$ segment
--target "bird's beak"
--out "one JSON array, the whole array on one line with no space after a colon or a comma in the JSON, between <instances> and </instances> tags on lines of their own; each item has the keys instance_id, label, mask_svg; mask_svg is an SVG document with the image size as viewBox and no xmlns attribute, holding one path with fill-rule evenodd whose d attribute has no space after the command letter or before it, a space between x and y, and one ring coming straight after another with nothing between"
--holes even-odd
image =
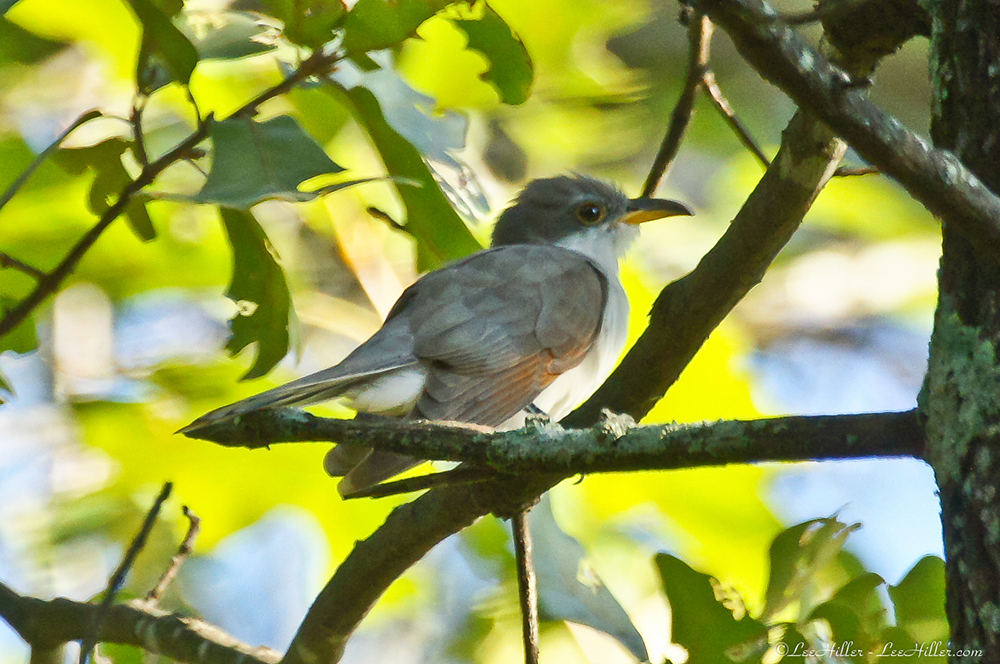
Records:
<instances>
[{"instance_id":1,"label":"bird's beak","mask_svg":"<svg viewBox=\"0 0 1000 664\"><path fill-rule=\"evenodd\" d=\"M629 224L638 224L658 219L675 216L693 216L693 212L690 208L679 202L667 199L647 198L636 198L630 200L622 221Z\"/></svg>"}]
</instances>

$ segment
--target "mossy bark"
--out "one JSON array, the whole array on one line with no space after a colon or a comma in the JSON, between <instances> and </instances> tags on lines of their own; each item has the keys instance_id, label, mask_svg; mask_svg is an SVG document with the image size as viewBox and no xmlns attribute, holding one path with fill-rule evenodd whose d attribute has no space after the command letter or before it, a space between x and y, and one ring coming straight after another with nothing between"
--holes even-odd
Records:
<instances>
[{"instance_id":1,"label":"mossy bark","mask_svg":"<svg viewBox=\"0 0 1000 664\"><path fill-rule=\"evenodd\" d=\"M928 374L921 397L921 409L926 425L928 459L934 467L940 491L948 577L947 607L952 631L952 651L973 650L984 654L952 657L953 662L1000 662L1000 492L1000 366L997 349L1000 339L1000 262L955 230L944 218L943 254L939 276L940 297L935 323ZM951 150L994 192L1000 191L1000 13L996 4L961 0L934 0L926 4L933 19L931 66L934 89L932 136L937 147Z\"/></svg>"}]
</instances>

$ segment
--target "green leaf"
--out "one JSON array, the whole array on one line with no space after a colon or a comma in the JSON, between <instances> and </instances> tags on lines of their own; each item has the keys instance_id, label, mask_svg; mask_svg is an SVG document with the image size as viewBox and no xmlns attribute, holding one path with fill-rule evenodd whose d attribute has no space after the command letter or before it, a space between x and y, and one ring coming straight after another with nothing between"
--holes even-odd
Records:
<instances>
[{"instance_id":1,"label":"green leaf","mask_svg":"<svg viewBox=\"0 0 1000 664\"><path fill-rule=\"evenodd\" d=\"M353 114L366 130L391 176L417 182L421 186L398 185L397 189L407 211L406 230L417 242L419 271L435 269L444 263L467 255L482 249L444 195L417 150L387 123L375 96L367 89L356 87L344 92Z\"/></svg>"},{"instance_id":2,"label":"green leaf","mask_svg":"<svg viewBox=\"0 0 1000 664\"><path fill-rule=\"evenodd\" d=\"M468 48L480 52L490 63L490 68L480 77L496 87L504 104L521 104L527 100L533 77L533 66L529 55L523 43L512 31L506 22L489 6L485 4L485 12L482 18L475 20L453 20L454 24L468 35Z\"/></svg>"},{"instance_id":3,"label":"green leaf","mask_svg":"<svg viewBox=\"0 0 1000 664\"><path fill-rule=\"evenodd\" d=\"M252 343L256 343L256 356L252 365L242 380L263 376L284 357L289 348L294 321L289 292L283 271L276 261L273 250L264 231L250 212L220 207L220 214L232 248L234 265L232 279L226 295L240 307L240 311L230 322L230 337L225 348L234 356Z\"/></svg>"},{"instance_id":4,"label":"green leaf","mask_svg":"<svg viewBox=\"0 0 1000 664\"><path fill-rule=\"evenodd\" d=\"M342 172L343 168L332 161L318 144L289 116L279 116L261 124L248 117L238 117L212 123L210 134L214 147L213 161L208 177L201 191L192 198L197 202L214 203L227 207L245 209L263 200L275 198L292 201L307 200L314 197L313 193L300 191L298 187L304 181L319 175Z\"/></svg>"},{"instance_id":5,"label":"green leaf","mask_svg":"<svg viewBox=\"0 0 1000 664\"><path fill-rule=\"evenodd\" d=\"M804 592L809 586L813 576L834 558L850 533L859 528L860 524L846 525L832 518L811 520L785 530L774 539L770 548L770 575L766 596L766 603L761 619L766 621L794 602L802 598Z\"/></svg>"},{"instance_id":6,"label":"green leaf","mask_svg":"<svg viewBox=\"0 0 1000 664\"><path fill-rule=\"evenodd\" d=\"M589 626L613 637L629 650L640 662L648 661L648 654L643 639L621 606L590 566L585 550L579 542L558 527L551 510L551 502L547 495L530 511L528 520L533 542L533 556L538 582L539 611L544 618L551 620L564 620Z\"/></svg>"},{"instance_id":7,"label":"green leaf","mask_svg":"<svg viewBox=\"0 0 1000 664\"><path fill-rule=\"evenodd\" d=\"M92 146L59 150L53 158L57 163L70 172L78 175L91 168L96 174L88 195L88 207L94 213L101 216L127 185L132 181L122 162L124 152L132 148L132 142L118 137L113 137ZM156 232L145 208L145 202L138 200L132 200L125 210L125 217L131 228L142 241L148 241L156 238Z\"/></svg>"},{"instance_id":8,"label":"green leaf","mask_svg":"<svg viewBox=\"0 0 1000 664\"><path fill-rule=\"evenodd\" d=\"M20 0L0 0L0 16L4 15L8 10L16 4Z\"/></svg>"},{"instance_id":9,"label":"green leaf","mask_svg":"<svg viewBox=\"0 0 1000 664\"><path fill-rule=\"evenodd\" d=\"M897 625L908 633L918 642L931 642L937 640L946 640L948 636L948 623L945 608L945 562L936 556L925 556L918 561L897 585L888 587L889 595L894 605Z\"/></svg>"},{"instance_id":10,"label":"green leaf","mask_svg":"<svg viewBox=\"0 0 1000 664\"><path fill-rule=\"evenodd\" d=\"M0 338L0 353L7 351L23 354L36 350L39 346L33 317L29 316L14 329ZM0 296L0 316L19 303L18 299L7 296Z\"/></svg>"},{"instance_id":11,"label":"green leaf","mask_svg":"<svg viewBox=\"0 0 1000 664\"><path fill-rule=\"evenodd\" d=\"M696 571L681 560L667 553L658 553L655 559L671 609L671 640L681 645L688 651L688 664L725 664L737 661L758 661L768 647L766 627L746 614L739 597L735 596L741 615L737 618L733 610L716 598L717 582L709 575Z\"/></svg>"},{"instance_id":12,"label":"green leaf","mask_svg":"<svg viewBox=\"0 0 1000 664\"><path fill-rule=\"evenodd\" d=\"M142 38L137 66L137 83L141 93L148 95L171 82L177 81L184 85L188 85L192 73L198 61L198 52L185 35L175 26L164 12L150 0L128 0L142 27Z\"/></svg>"},{"instance_id":13,"label":"green leaf","mask_svg":"<svg viewBox=\"0 0 1000 664\"><path fill-rule=\"evenodd\" d=\"M886 615L886 609L876 590L886 583L881 576L872 572L866 572L850 581L840 588L829 601L849 607L859 618L868 632L874 634L880 631L887 626Z\"/></svg>"},{"instance_id":14,"label":"green leaf","mask_svg":"<svg viewBox=\"0 0 1000 664\"><path fill-rule=\"evenodd\" d=\"M247 57L271 51L277 47L276 29L257 15L248 12L221 11L217 12L188 12L181 15L178 27L193 44L202 60L223 59L229 60Z\"/></svg>"},{"instance_id":15,"label":"green leaf","mask_svg":"<svg viewBox=\"0 0 1000 664\"><path fill-rule=\"evenodd\" d=\"M399 45L407 38L414 36L419 25L450 3L448 0L358 0L343 22L343 46L349 56Z\"/></svg>"},{"instance_id":16,"label":"green leaf","mask_svg":"<svg viewBox=\"0 0 1000 664\"><path fill-rule=\"evenodd\" d=\"M318 48L333 38L333 29L345 14L346 8L341 0L299 0L291 3L293 12L284 19L285 27L283 33L291 42L313 48Z\"/></svg>"},{"instance_id":17,"label":"green leaf","mask_svg":"<svg viewBox=\"0 0 1000 664\"><path fill-rule=\"evenodd\" d=\"M0 62L9 61L25 64L32 64L49 57L67 47L67 43L52 40L40 37L10 21L5 18L0 17Z\"/></svg>"},{"instance_id":18,"label":"green leaf","mask_svg":"<svg viewBox=\"0 0 1000 664\"><path fill-rule=\"evenodd\" d=\"M864 638L860 621L857 615L848 607L834 603L827 602L821 604L814 609L808 617L808 621L819 620L825 620L829 626L834 644L848 644L855 645L868 644ZM857 657L848 657L847 661L858 662Z\"/></svg>"}]
</instances>

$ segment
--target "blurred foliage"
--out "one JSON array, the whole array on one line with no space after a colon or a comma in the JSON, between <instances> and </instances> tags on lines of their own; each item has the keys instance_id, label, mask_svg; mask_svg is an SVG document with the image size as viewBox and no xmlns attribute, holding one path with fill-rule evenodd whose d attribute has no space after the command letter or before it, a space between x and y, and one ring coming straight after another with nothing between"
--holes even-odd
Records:
<instances>
[{"instance_id":1,"label":"blurred foliage","mask_svg":"<svg viewBox=\"0 0 1000 664\"><path fill-rule=\"evenodd\" d=\"M43 271L52 270L140 172L206 122L209 136L162 173L86 253L60 291L0 343L1 365L19 395L0 412L0 486L25 468L53 469L0 513L0 576L23 592L87 597L97 592L163 480L203 519L197 550L205 560L280 504L304 509L323 530L334 563L371 532L399 500L343 502L321 469L322 448L291 444L264 451L226 449L173 434L203 412L335 362L366 337L416 273L479 249L489 230L470 216L484 199L501 208L523 178L580 169L638 189L682 80L686 35L666 0L492 0L485 2L334 0L242 2L103 0L81 3L24 0L0 3L0 188L13 194L0 207L0 251ZM923 558L898 585L887 587L896 626L889 624L881 581L840 550L849 528L829 518L784 530L764 498L773 469L739 467L592 477L553 490L554 520L545 516L553 574L566 578L545 597L553 622L543 630L543 657L631 662L647 648L653 662L687 647L689 661L753 661L761 649L821 647L848 638L873 644L934 641L943 633L941 561ZM932 237L933 223L894 185L876 177L833 182L760 290L766 306L749 301L716 331L648 422L758 417L748 355L798 320L772 297L821 250L848 259ZM486 519L464 532L449 567L422 566L396 584L358 635L412 634L397 623L425 625L419 653L433 635L450 658L494 663L519 657L508 535L497 521ZM661 285L692 268L751 189L761 170L703 103L666 190L698 206L699 216L651 228L622 275L633 306L630 335L634 340ZM766 146L775 142L792 107L754 75L719 37L712 68L738 110ZM186 528L176 504L165 515L129 582L137 596L154 582ZM920 119L919 94L898 80L926 77L920 51L910 49L872 94ZM320 49L340 46L348 56L326 82L310 76L295 89L258 104L250 103ZM865 315L929 315L933 285L866 302ZM36 282L23 271L0 269L0 302L5 309L26 297ZM171 609L204 610L183 583L164 600ZM607 638L562 622L571 618L620 637L635 657ZM318 576L301 581L307 604L331 569L325 559ZM458 617L446 626L426 627L437 609ZM133 650L109 649L114 662L139 659ZM464 592L449 587L459 568L467 571ZM348 417L346 409L331 403L322 412ZM0 627L0 662L19 658L5 651ZM675 613L669 634L665 592ZM300 351L282 362L298 335Z\"/></svg>"},{"instance_id":2,"label":"blurred foliage","mask_svg":"<svg viewBox=\"0 0 1000 664\"><path fill-rule=\"evenodd\" d=\"M655 557L665 592L671 604L671 631L673 640L687 650L687 663L790 661L833 661L863 664L880 661L887 656L906 657L908 661L944 662L948 633L945 609L943 560L935 557L922 558L897 586L887 587L892 604L887 606L878 590L886 582L876 574L863 571L844 581L845 568L836 561L846 538L861 524L845 525L833 517L801 523L780 533L771 544L771 573L767 591L768 605L756 618L749 612L738 593L672 555L662 552ZM914 608L909 591L921 587L920 618L910 618ZM896 625L888 622L889 608L895 612Z\"/></svg>"}]
</instances>

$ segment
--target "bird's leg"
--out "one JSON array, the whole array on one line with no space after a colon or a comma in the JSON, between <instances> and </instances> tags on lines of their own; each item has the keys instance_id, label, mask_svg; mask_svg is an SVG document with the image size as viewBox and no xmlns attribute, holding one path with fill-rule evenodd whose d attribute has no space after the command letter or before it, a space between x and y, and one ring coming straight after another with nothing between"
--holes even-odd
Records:
<instances>
[{"instance_id":1,"label":"bird's leg","mask_svg":"<svg viewBox=\"0 0 1000 664\"><path fill-rule=\"evenodd\" d=\"M531 403L523 409L526 415L525 420L525 425L548 425L553 423L552 419L548 414L533 403Z\"/></svg>"}]
</instances>

